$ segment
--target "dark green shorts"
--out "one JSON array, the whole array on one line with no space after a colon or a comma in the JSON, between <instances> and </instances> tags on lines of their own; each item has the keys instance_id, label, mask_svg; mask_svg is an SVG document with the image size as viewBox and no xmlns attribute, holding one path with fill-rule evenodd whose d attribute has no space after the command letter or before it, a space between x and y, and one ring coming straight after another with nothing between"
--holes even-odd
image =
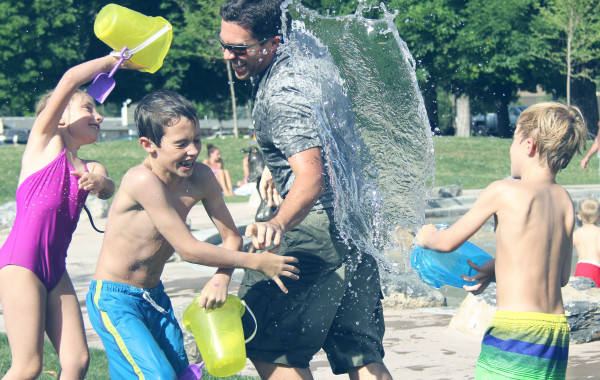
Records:
<instances>
[{"instance_id":1,"label":"dark green shorts","mask_svg":"<svg viewBox=\"0 0 600 380\"><path fill-rule=\"evenodd\" d=\"M301 368L308 368L310 360L322 348L326 352L334 374L342 374L352 368L374 363L381 363L384 353L382 342L385 329L382 306L378 267L373 257L358 254L356 248L350 248L337 238L339 234L334 225L332 211L319 210L311 212L299 226L285 233L279 254L293 256L299 258L300 277L298 281L282 278L290 293L284 294L275 283L258 272L247 270L240 286L239 294L257 317L258 333L247 345L247 355L251 359ZM254 330L254 321L245 314L243 321L246 334Z\"/></svg>"}]
</instances>

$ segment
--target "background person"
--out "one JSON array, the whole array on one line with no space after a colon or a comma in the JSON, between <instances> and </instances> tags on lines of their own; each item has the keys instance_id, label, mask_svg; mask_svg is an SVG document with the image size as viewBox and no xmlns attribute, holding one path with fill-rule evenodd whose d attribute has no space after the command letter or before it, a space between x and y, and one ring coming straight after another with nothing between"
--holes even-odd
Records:
<instances>
[{"instance_id":1,"label":"background person","mask_svg":"<svg viewBox=\"0 0 600 380\"><path fill-rule=\"evenodd\" d=\"M207 144L207 150L208 158L202 162L209 167L212 171L220 185L225 196L234 196L230 172L226 169L224 169L224 163L221 157L221 153L219 148L211 144Z\"/></svg>"},{"instance_id":2,"label":"background person","mask_svg":"<svg viewBox=\"0 0 600 380\"><path fill-rule=\"evenodd\" d=\"M599 131L595 138L594 139L592 145L582 160L580 165L583 170L587 169L587 164L592 156L597 152L599 148L600 134L600 120L598 123Z\"/></svg>"},{"instance_id":3,"label":"background person","mask_svg":"<svg viewBox=\"0 0 600 380\"><path fill-rule=\"evenodd\" d=\"M596 226L600 218L600 203L594 198L588 198L580 202L577 218L582 222L582 226L574 232L573 242L578 254L578 262L575 271L574 276L586 277L592 279L595 283L597 287L600 287L600 227Z\"/></svg>"}]
</instances>

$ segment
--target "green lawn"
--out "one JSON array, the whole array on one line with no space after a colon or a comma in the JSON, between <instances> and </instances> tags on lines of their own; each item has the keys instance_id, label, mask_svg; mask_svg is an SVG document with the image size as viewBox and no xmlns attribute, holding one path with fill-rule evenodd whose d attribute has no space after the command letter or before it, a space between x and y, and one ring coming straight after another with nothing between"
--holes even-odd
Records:
<instances>
[{"instance_id":1,"label":"green lawn","mask_svg":"<svg viewBox=\"0 0 600 380\"><path fill-rule=\"evenodd\" d=\"M108 362L105 354L103 350L95 349L90 349L90 365L85 379L94 380L109 380L110 378L108 371ZM38 379L45 380L57 379L60 371L60 366L56 352L53 347L49 342L45 342L44 347L44 361L42 373ZM10 367L11 363L11 355L6 334L0 334L0 376L3 376ZM218 378L212 376L204 369L202 379L211 380L223 379L238 380L254 380L258 379L257 377L245 376L234 376L223 378Z\"/></svg>"},{"instance_id":2,"label":"green lawn","mask_svg":"<svg viewBox=\"0 0 600 380\"><path fill-rule=\"evenodd\" d=\"M436 162L435 182L436 186L455 184L459 185L464 189L474 189L483 188L495 180L507 177L510 173L510 165L509 150L512 139L485 137L460 138L444 136L434 138ZM80 151L80 157L101 161L107 168L110 175L118 186L123 175L129 168L141 162L146 155L136 141L116 141L99 143L82 147ZM0 146L0 204L13 200L17 182L21 156L25 146L10 146ZM234 183L243 178L242 161L244 154L239 150L251 146L250 139L219 138L210 140L203 140L203 149L198 160L206 159L206 144L211 143L220 148L226 167L230 172ZM563 185L590 184L600 183L597 158L590 160L588 171L582 171L579 166L582 157L576 155L568 167L558 175L558 182ZM226 197L226 202L246 201L248 197Z\"/></svg>"}]
</instances>

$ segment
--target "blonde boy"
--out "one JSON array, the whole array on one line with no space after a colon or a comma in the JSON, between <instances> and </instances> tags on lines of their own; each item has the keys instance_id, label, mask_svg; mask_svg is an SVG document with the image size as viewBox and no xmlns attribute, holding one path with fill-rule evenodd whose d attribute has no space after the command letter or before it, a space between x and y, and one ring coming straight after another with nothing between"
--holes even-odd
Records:
<instances>
[{"instance_id":1,"label":"blonde boy","mask_svg":"<svg viewBox=\"0 0 600 380\"><path fill-rule=\"evenodd\" d=\"M519 118L510 151L512 177L519 180L500 180L492 183L483 191L471 209L450 228L438 231L434 225L426 225L417 234L418 245L442 252L453 251L475 233L490 217L494 216L496 224L497 257L478 267L471 264L479 273L474 277L463 277L478 284L464 288L476 294L482 292L491 281L497 281L497 311L484 336L475 374L476 379L500 378L515 379L564 379L568 357L569 331L562 302L561 287L566 285L569 279L575 216L570 196L555 180L557 172L567 166L573 155L585 146L586 126L579 109L552 102L534 105L525 110Z\"/></svg>"},{"instance_id":2,"label":"blonde boy","mask_svg":"<svg viewBox=\"0 0 600 380\"><path fill-rule=\"evenodd\" d=\"M175 250L188 262L220 268L201 292L200 306L208 308L219 307L225 300L232 270L239 267L261 271L274 280L283 291L287 292L279 277L284 276L296 279L298 270L288 263L298 262L295 258L269 253L254 254L232 251L241 248L241 237L224 203L220 185L208 166L196 162L201 146L198 119L195 109L182 95L169 91L161 90L149 94L142 99L134 114L142 148L149 154L143 162L126 173L109 211L104 239L94 277L86 301L91 322L101 338L109 361L110 376L114 379L144 378L151 379L173 379L190 369L183 345L183 336L160 278L166 262ZM191 208L200 201L222 236L223 248L196 240L183 222Z\"/></svg>"},{"instance_id":3,"label":"blonde boy","mask_svg":"<svg viewBox=\"0 0 600 380\"><path fill-rule=\"evenodd\" d=\"M600 203L595 198L589 198L582 201L579 206L577 217L582 222L582 226L574 232L573 242L578 254L578 261L574 275L577 276L590 278L594 281L597 287L600 287L600 228L596 224L600 218Z\"/></svg>"}]
</instances>

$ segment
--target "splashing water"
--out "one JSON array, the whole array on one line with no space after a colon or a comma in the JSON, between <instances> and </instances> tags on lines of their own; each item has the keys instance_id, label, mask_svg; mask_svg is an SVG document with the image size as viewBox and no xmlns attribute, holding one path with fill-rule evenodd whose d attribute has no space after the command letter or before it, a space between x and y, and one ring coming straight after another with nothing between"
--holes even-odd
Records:
<instances>
[{"instance_id":1,"label":"splashing water","mask_svg":"<svg viewBox=\"0 0 600 380\"><path fill-rule=\"evenodd\" d=\"M296 81L298 88L307 95L316 110L321 123L324 154L327 160L327 171L335 193L335 220L343 238L352 241L360 251L373 255L383 269L393 273L403 272L407 262L398 262L383 254L388 250L398 248L391 238L395 226L408 228L413 231L423 223L427 182L432 176L434 166L432 137L422 97L417 84L413 58L393 23L395 14L389 14L382 4L383 18L375 20L362 17L365 7L361 4L355 14L341 17L326 17L306 8L297 0L289 0L282 5L294 20L291 31L283 31L287 42L281 46L290 54L297 73L305 72L319 79L319 83Z\"/></svg>"}]
</instances>

